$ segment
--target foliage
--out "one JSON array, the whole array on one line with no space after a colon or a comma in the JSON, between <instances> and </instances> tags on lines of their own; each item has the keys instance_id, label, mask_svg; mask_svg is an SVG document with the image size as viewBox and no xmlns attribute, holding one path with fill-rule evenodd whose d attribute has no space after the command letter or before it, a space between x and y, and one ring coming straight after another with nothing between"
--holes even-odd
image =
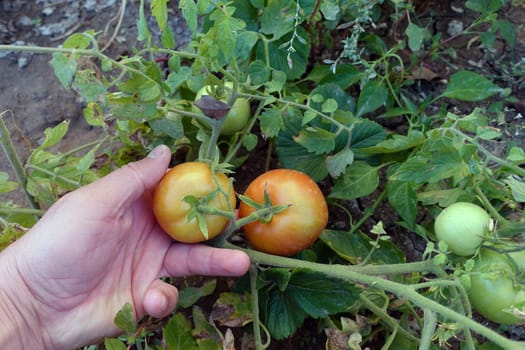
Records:
<instances>
[{"instance_id":1,"label":"foliage","mask_svg":"<svg viewBox=\"0 0 525 350\"><path fill-rule=\"evenodd\" d=\"M417 97L415 86L422 63L454 54L441 48L446 41L417 20L417 14L409 1L250 0L246 1L182 0L177 4L193 36L188 46L178 50L169 23L168 1L152 0L148 7L143 0L137 24L139 44L128 57L111 58L100 51L95 31L73 34L58 48L6 48L52 53L51 65L65 89L73 89L87 102L83 113L87 122L100 130L103 138L66 152L53 152L53 147L66 135L67 121L45 131L45 141L33 151L24 167L14 154L8 152L31 208L20 208L6 201L0 207L4 232L0 238L0 249L19 236L60 196L107 173L112 168L138 159L158 144L167 144L177 158L186 161L201 160L233 170L254 156L257 145L263 144L275 152L282 167L300 170L323 184L332 212L347 212L342 224L324 231L318 244L290 259L233 246L225 238L212 244L246 250L257 268L216 299L209 320L199 305L199 298L214 293L215 283L182 289L179 309L155 332L150 319L141 320L138 327L128 305L114 319L126 334L118 339L105 339L107 349L123 349L133 345L141 349L217 349L232 344L232 328L243 328L243 340L263 349L261 328L269 341L293 337L307 319L314 319L327 331L326 349L357 349L379 341L384 349L441 348L458 338L469 350L476 347L471 331L504 348L525 347L474 321L467 295L473 258L452 255L444 244L436 241L431 223L441 209L457 201L474 202L487 209L497 225L483 244L504 252L522 250L522 204L525 200L524 170L525 152L517 144L505 144L503 132L495 126L487 100L497 104L512 99L512 91L473 70L456 70L442 91L423 99ZM503 3L498 0L469 0L465 6L480 15L461 35L479 34L483 45L491 48L498 36L514 48L516 41L513 25L497 17ZM224 106L207 99L195 105L196 94L205 85L221 87L231 83L231 95L224 103L231 107L237 98L250 100L251 118L240 131L221 135ZM397 23L405 23L404 39L392 45L373 32L381 11L389 13ZM427 243L421 261L409 262L392 237L392 230ZM447 112L447 105L452 100L465 102L467 112ZM17 185L2 173L0 192L14 191ZM395 213L397 222L386 225L381 214L385 206ZM370 204L358 217L350 209L357 200ZM225 237L237 231L246 221L234 220ZM159 36L148 26L147 15L155 17ZM387 128L392 119L405 126L402 132ZM273 208L262 208L248 220L269 214ZM328 58L313 55L323 47L331 52ZM88 57L94 65L78 64ZM328 37L340 38L342 42L332 42Z\"/></svg>"}]
</instances>

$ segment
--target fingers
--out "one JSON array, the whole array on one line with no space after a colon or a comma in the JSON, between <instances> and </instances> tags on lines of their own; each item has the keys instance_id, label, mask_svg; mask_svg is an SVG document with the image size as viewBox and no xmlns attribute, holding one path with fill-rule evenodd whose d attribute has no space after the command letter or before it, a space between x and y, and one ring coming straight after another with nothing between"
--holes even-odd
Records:
<instances>
[{"instance_id":1,"label":"fingers","mask_svg":"<svg viewBox=\"0 0 525 350\"><path fill-rule=\"evenodd\" d=\"M129 164L109 174L103 178L89 185L84 188L85 193L91 197L103 201L107 206L115 208L124 208L137 199L147 190L153 188L160 180L165 173L169 164L171 154L168 146L160 145L155 148L146 158Z\"/></svg>"},{"instance_id":2,"label":"fingers","mask_svg":"<svg viewBox=\"0 0 525 350\"><path fill-rule=\"evenodd\" d=\"M163 318L169 315L174 309L178 300L178 291L174 286L157 279L152 282L145 294L143 302L144 312L151 316L158 318Z\"/></svg>"},{"instance_id":3,"label":"fingers","mask_svg":"<svg viewBox=\"0 0 525 350\"><path fill-rule=\"evenodd\" d=\"M172 244L165 256L164 261L163 276L178 277L192 275L223 276L239 276L244 274L248 270L250 262L249 257L243 252L235 250L216 248L198 244Z\"/></svg>"}]
</instances>

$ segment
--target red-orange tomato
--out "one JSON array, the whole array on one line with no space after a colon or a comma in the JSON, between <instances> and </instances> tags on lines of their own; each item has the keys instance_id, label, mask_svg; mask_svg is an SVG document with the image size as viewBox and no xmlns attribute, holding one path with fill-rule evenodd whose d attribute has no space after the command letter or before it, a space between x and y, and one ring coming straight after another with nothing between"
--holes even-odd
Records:
<instances>
[{"instance_id":1,"label":"red-orange tomato","mask_svg":"<svg viewBox=\"0 0 525 350\"><path fill-rule=\"evenodd\" d=\"M246 238L255 249L276 255L291 256L311 246L318 238L328 222L328 207L324 196L317 184L307 175L298 171L286 169L276 169L264 173L251 182L243 195L258 203L264 204L264 194L266 190L273 206L291 205L283 211L274 215L271 221L267 223L256 221L248 224L243 227ZM239 214L242 219L257 210L244 202L240 203Z\"/></svg>"},{"instance_id":2,"label":"red-orange tomato","mask_svg":"<svg viewBox=\"0 0 525 350\"><path fill-rule=\"evenodd\" d=\"M208 233L207 239L199 227L198 220L194 218L187 220L191 205L183 200L187 196L193 196L197 198L201 198L216 190L219 185L224 193L219 192L206 204L221 210L234 210L236 202L235 192L226 174L216 172L213 176L208 164L200 162L186 162L178 165L168 171L160 181L155 191L153 201L153 211L158 223L166 233L179 242L188 243L201 242L216 236L224 230L229 222L225 216L207 215L205 217Z\"/></svg>"}]
</instances>

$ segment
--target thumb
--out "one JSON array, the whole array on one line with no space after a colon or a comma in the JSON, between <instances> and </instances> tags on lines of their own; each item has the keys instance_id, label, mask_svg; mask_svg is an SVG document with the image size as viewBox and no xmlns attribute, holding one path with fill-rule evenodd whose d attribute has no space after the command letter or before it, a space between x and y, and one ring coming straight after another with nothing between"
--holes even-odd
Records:
<instances>
[{"instance_id":1,"label":"thumb","mask_svg":"<svg viewBox=\"0 0 525 350\"><path fill-rule=\"evenodd\" d=\"M178 300L178 291L176 287L156 278L151 284L146 291L143 301L143 307L145 313L156 318L162 318L167 316L172 312L176 305Z\"/></svg>"},{"instance_id":2,"label":"thumb","mask_svg":"<svg viewBox=\"0 0 525 350\"><path fill-rule=\"evenodd\" d=\"M109 206L118 210L126 207L142 196L144 192L154 187L160 180L166 171L171 157L171 153L168 147L164 145L160 145L153 149L147 157L141 160L130 163L98 180L87 186L84 191L94 198L101 199Z\"/></svg>"}]
</instances>

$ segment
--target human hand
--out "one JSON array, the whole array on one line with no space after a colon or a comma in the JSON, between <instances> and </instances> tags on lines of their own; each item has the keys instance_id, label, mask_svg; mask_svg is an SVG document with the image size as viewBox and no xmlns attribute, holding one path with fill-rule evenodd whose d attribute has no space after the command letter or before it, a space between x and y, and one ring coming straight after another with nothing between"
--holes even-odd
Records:
<instances>
[{"instance_id":1,"label":"human hand","mask_svg":"<svg viewBox=\"0 0 525 350\"><path fill-rule=\"evenodd\" d=\"M5 328L12 333L3 339L0 329L0 344L4 340L13 345L8 347L59 349L79 347L119 333L113 322L116 312L127 302L132 304L138 320L146 314L161 318L169 315L176 305L178 293L175 287L158 279L166 276L211 275L237 276L245 273L249 266L249 256L239 251L227 250L200 245L188 245L176 243L159 228L152 213L149 192L156 185L167 169L171 153L167 147L159 146L146 159L129 164L97 181L65 196L52 206L40 221L24 236L0 254L0 281L10 281L0 285L0 313L10 317L8 321L17 325Z\"/></svg>"}]
</instances>

